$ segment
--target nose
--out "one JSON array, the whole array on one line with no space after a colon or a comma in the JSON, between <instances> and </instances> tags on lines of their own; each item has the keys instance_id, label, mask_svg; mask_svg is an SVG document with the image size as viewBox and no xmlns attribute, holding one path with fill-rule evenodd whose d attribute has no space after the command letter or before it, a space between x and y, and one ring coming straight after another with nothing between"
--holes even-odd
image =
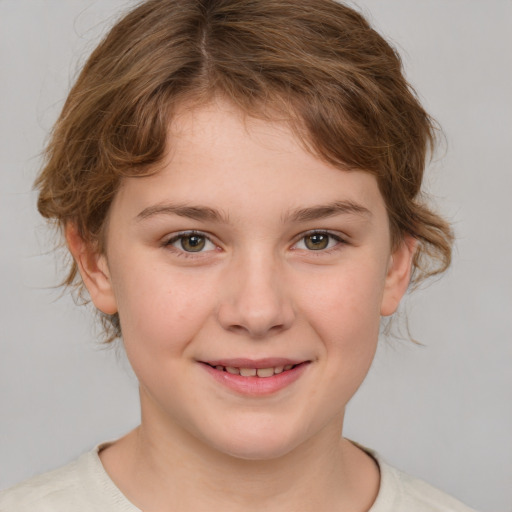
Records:
<instances>
[{"instance_id":1,"label":"nose","mask_svg":"<svg viewBox=\"0 0 512 512\"><path fill-rule=\"evenodd\" d=\"M224 329L246 335L252 338L264 338L289 329L295 319L295 313L290 295L286 285L283 273L275 262L268 258L253 256L230 266L223 283L217 314L219 322Z\"/></svg>"}]
</instances>

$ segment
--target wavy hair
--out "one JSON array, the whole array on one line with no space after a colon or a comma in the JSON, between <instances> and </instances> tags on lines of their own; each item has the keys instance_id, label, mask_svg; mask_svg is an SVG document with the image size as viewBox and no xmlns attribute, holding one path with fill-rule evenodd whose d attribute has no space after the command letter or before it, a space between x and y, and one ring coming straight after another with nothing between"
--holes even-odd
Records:
<instances>
[{"instance_id":1,"label":"wavy hair","mask_svg":"<svg viewBox=\"0 0 512 512\"><path fill-rule=\"evenodd\" d=\"M434 148L436 126L405 79L399 55L358 12L333 0L147 0L117 22L89 58L69 94L46 147L44 166L35 183L39 191L38 208L43 217L54 220L61 228L72 222L84 240L103 251L103 226L112 201L123 177L154 173L165 152L168 125L175 109L185 101L206 102L220 94L250 116L285 119L308 149L323 160L341 168L363 170L375 175L388 210L393 244L397 244L406 233L418 240L412 279L414 283L444 271L451 262L452 233L447 222L427 206L420 191L426 162ZM75 262L71 260L65 284L75 287L81 298L85 291ZM108 339L120 336L119 318L115 315L103 319Z\"/></svg>"}]
</instances>

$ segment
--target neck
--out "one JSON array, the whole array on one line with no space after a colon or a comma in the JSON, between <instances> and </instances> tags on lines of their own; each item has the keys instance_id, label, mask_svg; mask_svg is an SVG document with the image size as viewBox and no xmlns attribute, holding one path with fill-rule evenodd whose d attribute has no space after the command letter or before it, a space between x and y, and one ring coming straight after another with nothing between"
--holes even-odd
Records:
<instances>
[{"instance_id":1,"label":"neck","mask_svg":"<svg viewBox=\"0 0 512 512\"><path fill-rule=\"evenodd\" d=\"M341 437L342 417L327 425L318 435L283 455L269 460L245 460L220 452L192 436L189 432L174 425L161 426L143 419L141 426L103 452L101 458L108 473L128 499L142 510L149 512L167 510L171 502L175 511L204 510L228 512L242 510L249 512L258 510L275 511L345 510L365 512L370 508L377 495L379 477L376 465L369 456Z\"/></svg>"}]
</instances>

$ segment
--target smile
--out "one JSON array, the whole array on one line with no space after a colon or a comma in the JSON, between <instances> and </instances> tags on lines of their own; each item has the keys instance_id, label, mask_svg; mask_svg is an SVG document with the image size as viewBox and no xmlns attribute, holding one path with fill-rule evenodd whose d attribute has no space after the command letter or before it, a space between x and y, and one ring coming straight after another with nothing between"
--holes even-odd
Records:
<instances>
[{"instance_id":1,"label":"smile","mask_svg":"<svg viewBox=\"0 0 512 512\"><path fill-rule=\"evenodd\" d=\"M247 359L236 359L212 361L201 361L201 365L216 382L240 395L259 396L271 395L291 385L301 377L310 365L311 361L301 361L278 358L272 358L255 361Z\"/></svg>"},{"instance_id":2,"label":"smile","mask_svg":"<svg viewBox=\"0 0 512 512\"><path fill-rule=\"evenodd\" d=\"M268 378L273 376L293 369L293 368L298 365L289 364L285 365L277 366L273 367L261 368L248 367L250 368L218 365L214 366L208 365L210 366L218 371L226 372L232 375L239 375L243 377L251 377Z\"/></svg>"}]
</instances>

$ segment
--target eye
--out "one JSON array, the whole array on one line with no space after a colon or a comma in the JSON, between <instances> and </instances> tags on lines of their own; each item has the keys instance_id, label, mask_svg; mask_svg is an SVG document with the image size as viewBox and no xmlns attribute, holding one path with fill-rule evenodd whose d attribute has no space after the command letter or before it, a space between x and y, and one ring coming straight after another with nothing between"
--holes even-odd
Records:
<instances>
[{"instance_id":1,"label":"eye","mask_svg":"<svg viewBox=\"0 0 512 512\"><path fill-rule=\"evenodd\" d=\"M299 249L304 249L310 251L321 251L333 248L344 242L342 238L336 235L326 232L316 231L318 232L311 232L302 237L295 245L294 248Z\"/></svg>"},{"instance_id":2,"label":"eye","mask_svg":"<svg viewBox=\"0 0 512 512\"><path fill-rule=\"evenodd\" d=\"M196 232L187 232L185 233L181 233L173 237L166 242L165 246L171 246L179 250L191 253L196 253L214 250L216 247L214 243L204 234Z\"/></svg>"}]
</instances>

